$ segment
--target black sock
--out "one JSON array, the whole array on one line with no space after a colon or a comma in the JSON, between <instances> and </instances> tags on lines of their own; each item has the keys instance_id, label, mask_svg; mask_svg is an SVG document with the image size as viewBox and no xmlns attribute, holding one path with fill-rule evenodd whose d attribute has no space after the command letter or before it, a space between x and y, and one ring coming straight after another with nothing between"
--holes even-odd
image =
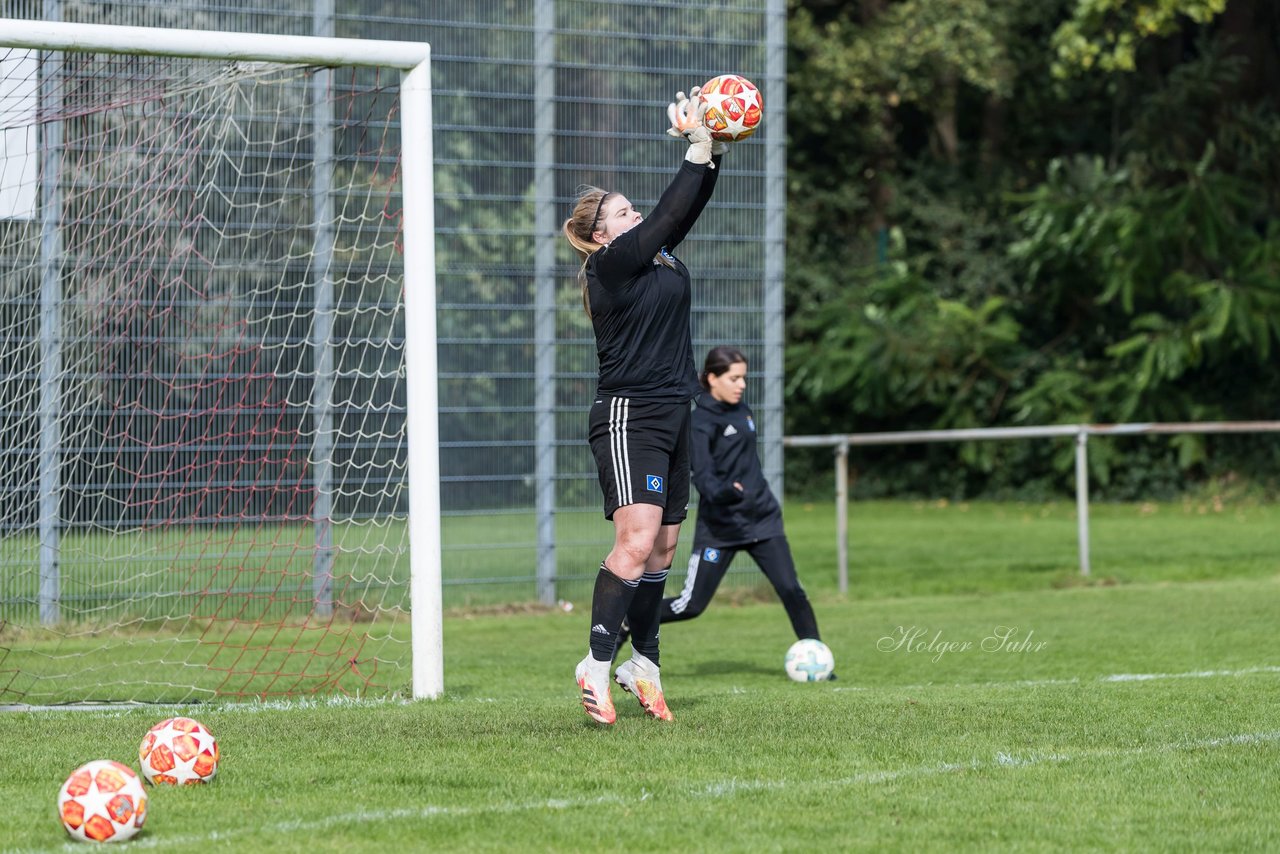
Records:
<instances>
[{"instance_id":1,"label":"black sock","mask_svg":"<svg viewBox=\"0 0 1280 854\"><path fill-rule=\"evenodd\" d=\"M598 661L612 661L616 639L621 625L638 587L638 582L625 580L615 575L602 561L594 589L592 603L591 628L589 636L589 644L592 657Z\"/></svg>"},{"instance_id":2,"label":"black sock","mask_svg":"<svg viewBox=\"0 0 1280 854\"><path fill-rule=\"evenodd\" d=\"M810 602L802 588L798 588L795 592L781 599L797 639L811 638L821 640L815 615Z\"/></svg>"},{"instance_id":3,"label":"black sock","mask_svg":"<svg viewBox=\"0 0 1280 854\"><path fill-rule=\"evenodd\" d=\"M627 614L631 627L631 641L633 650L645 656L657 666L659 662L659 630L663 592L670 567L657 571L643 573Z\"/></svg>"}]
</instances>

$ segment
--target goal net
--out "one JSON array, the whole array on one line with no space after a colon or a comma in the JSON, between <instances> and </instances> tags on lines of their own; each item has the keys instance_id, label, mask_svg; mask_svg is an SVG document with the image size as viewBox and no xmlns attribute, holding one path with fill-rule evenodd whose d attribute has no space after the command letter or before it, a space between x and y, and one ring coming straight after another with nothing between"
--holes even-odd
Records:
<instances>
[{"instance_id":1,"label":"goal net","mask_svg":"<svg viewBox=\"0 0 1280 854\"><path fill-rule=\"evenodd\" d=\"M18 21L0 27L0 577L0 704L192 701L329 695L434 694L440 690L438 600L411 560L408 422L431 426L435 412L410 418L412 405L434 406L434 294L431 276L429 89L409 108L407 68L425 69L426 46L200 33L168 46L182 31L64 25L78 49L3 45ZM428 463L413 508L430 516L438 479ZM434 432L414 437L419 461L434 455ZM428 525L413 534L422 553L439 552ZM426 139L420 147L400 145L410 124ZM411 587L422 618L437 627L411 625ZM428 355L407 371L406 347ZM279 61L260 49L293 46ZM399 67L376 66L399 48Z\"/></svg>"}]
</instances>

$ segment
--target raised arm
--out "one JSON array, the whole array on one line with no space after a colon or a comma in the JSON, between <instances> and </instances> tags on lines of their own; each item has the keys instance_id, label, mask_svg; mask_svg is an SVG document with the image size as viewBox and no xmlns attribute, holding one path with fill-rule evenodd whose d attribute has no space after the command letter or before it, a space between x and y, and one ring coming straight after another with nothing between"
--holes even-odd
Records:
<instances>
[{"instance_id":1,"label":"raised arm","mask_svg":"<svg viewBox=\"0 0 1280 854\"><path fill-rule=\"evenodd\" d=\"M723 156L713 156L710 170L704 173L698 194L686 215L673 231L668 241L664 244L668 249L672 250L682 242L695 223L711 197L720 173L719 166Z\"/></svg>"},{"instance_id":2,"label":"raised arm","mask_svg":"<svg viewBox=\"0 0 1280 854\"><path fill-rule=\"evenodd\" d=\"M694 87L687 99L682 92L678 92L675 101L668 105L667 112L671 127L667 131L668 135L689 140L690 149L686 159L695 162L709 162L711 170L703 175L703 183L693 204L664 245L671 251L683 240L697 220L712 194L720 172L721 161L728 148L728 143L713 141L705 124L706 103L700 96L700 87Z\"/></svg>"},{"instance_id":3,"label":"raised arm","mask_svg":"<svg viewBox=\"0 0 1280 854\"><path fill-rule=\"evenodd\" d=\"M667 109L671 126L667 134L689 141L684 162L649 217L634 228L614 240L596 259L597 269L606 279L625 280L633 272L645 269L662 248L674 249L688 233L711 197L719 172L718 168L726 147L724 143L715 144L704 122L706 104L699 98L696 86L687 99L682 91Z\"/></svg>"},{"instance_id":4,"label":"raised arm","mask_svg":"<svg viewBox=\"0 0 1280 854\"><path fill-rule=\"evenodd\" d=\"M672 248L683 238L710 197L715 181L715 171L707 164L698 164L686 161L682 165L650 215L634 228L619 236L604 250L597 254L596 267L603 278L616 279L625 278L627 273L646 268L663 247Z\"/></svg>"}]
</instances>

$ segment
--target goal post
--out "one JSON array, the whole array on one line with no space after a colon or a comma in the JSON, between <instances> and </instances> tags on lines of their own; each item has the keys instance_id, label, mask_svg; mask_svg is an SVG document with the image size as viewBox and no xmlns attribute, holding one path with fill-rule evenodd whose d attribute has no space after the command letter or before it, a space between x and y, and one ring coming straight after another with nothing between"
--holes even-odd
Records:
<instances>
[{"instance_id":1,"label":"goal post","mask_svg":"<svg viewBox=\"0 0 1280 854\"><path fill-rule=\"evenodd\" d=\"M402 136L404 152L420 147L418 156L402 158L405 226L404 234L406 323L406 375L423 374L408 385L408 469L411 482L417 476L425 488L409 490L410 539L425 545L424 549L411 548L412 651L414 696L437 696L443 691L441 529L438 419L437 358L435 297L430 82L428 61L423 61L406 74L402 83Z\"/></svg>"},{"instance_id":2,"label":"goal post","mask_svg":"<svg viewBox=\"0 0 1280 854\"><path fill-rule=\"evenodd\" d=\"M169 701L382 692L434 698L443 692L440 501L430 48L425 44L0 19L0 451L6 458L0 514L0 702Z\"/></svg>"}]
</instances>

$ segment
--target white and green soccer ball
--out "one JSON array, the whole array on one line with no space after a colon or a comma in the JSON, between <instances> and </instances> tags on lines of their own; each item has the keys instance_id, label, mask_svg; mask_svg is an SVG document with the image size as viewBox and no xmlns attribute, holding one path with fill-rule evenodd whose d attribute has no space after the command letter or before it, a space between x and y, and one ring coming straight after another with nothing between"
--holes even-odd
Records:
<instances>
[{"instance_id":1,"label":"white and green soccer ball","mask_svg":"<svg viewBox=\"0 0 1280 854\"><path fill-rule=\"evenodd\" d=\"M824 681L830 677L834 669L834 658L830 649L820 640L809 638L800 640L791 645L786 654L784 664L787 675L794 681L805 682Z\"/></svg>"}]
</instances>

